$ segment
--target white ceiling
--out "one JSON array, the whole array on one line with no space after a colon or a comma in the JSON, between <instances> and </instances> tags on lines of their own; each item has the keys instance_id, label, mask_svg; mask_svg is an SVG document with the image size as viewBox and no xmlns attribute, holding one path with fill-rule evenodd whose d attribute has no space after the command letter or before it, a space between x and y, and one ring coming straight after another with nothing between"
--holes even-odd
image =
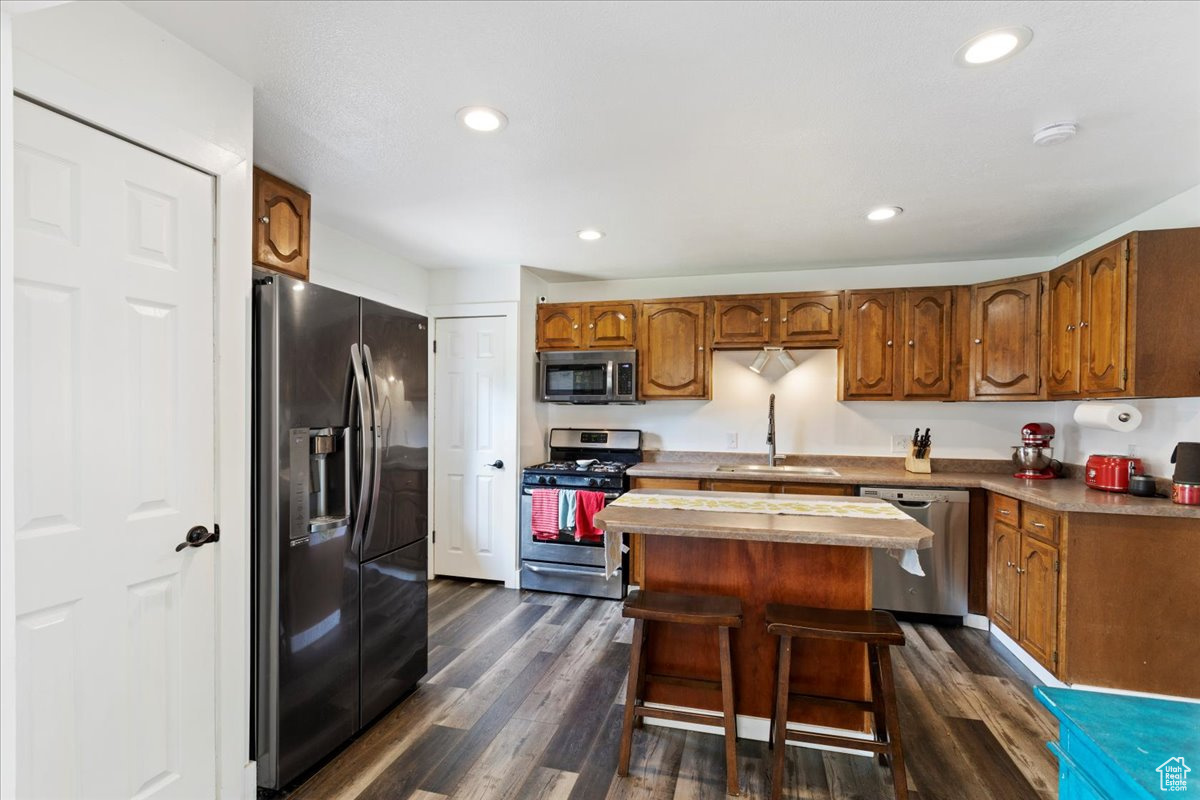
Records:
<instances>
[{"instance_id":1,"label":"white ceiling","mask_svg":"<svg viewBox=\"0 0 1200 800\"><path fill-rule=\"evenodd\" d=\"M764 3L634 2L259 2L133 2L127 4L255 85L255 162L309 189L322 219L427 268L485 268L519 263L575 276L614 277L709 274L750 270L920 262L1054 254L1200 182L1200 2L848 2ZM975 34L1004 25L1026 25L1035 31L1030 47L1009 61L968 70L952 63L957 47ZM455 110L475 103L498 107L511 121L500 134L474 134L456 124ZM1035 128L1065 119L1079 122L1080 134L1063 145L1041 149L1030 144ZM889 224L867 224L864 212L880 204L904 206L905 214ZM574 233L587 226L608 232L599 243L581 243Z\"/></svg>"}]
</instances>

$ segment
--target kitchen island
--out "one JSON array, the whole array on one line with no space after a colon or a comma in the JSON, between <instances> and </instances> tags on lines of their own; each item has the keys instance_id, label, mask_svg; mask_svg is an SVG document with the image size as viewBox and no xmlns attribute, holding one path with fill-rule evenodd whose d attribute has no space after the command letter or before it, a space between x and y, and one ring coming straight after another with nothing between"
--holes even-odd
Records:
<instances>
[{"instance_id":1,"label":"kitchen island","mask_svg":"<svg viewBox=\"0 0 1200 800\"><path fill-rule=\"evenodd\" d=\"M744 625L732 634L735 699L739 716L761 718L761 724L742 719L739 735L764 740L772 703L777 640L765 630L764 609L769 602L862 610L872 608L872 548L904 550L928 548L934 534L884 501L860 497L804 496L675 490L634 490L596 515L595 524L609 535L642 534L645 550L644 590L737 596L743 604ZM793 691L861 700L870 697L865 646L846 642L809 640L795 643L791 672ZM652 673L714 680L719 677L717 649L710 630L687 626L651 623L648 669ZM865 714L857 710L794 702L791 721L857 731L867 731ZM658 683L648 686L648 703L719 711L720 696L691 687Z\"/></svg>"}]
</instances>

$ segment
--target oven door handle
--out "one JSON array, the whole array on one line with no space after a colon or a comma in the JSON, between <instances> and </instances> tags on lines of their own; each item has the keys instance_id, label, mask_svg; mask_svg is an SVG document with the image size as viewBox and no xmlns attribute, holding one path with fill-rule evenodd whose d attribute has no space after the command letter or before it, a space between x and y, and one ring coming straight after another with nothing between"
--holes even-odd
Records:
<instances>
[{"instance_id":1,"label":"oven door handle","mask_svg":"<svg viewBox=\"0 0 1200 800\"><path fill-rule=\"evenodd\" d=\"M548 574L571 575L576 576L580 575L605 577L606 572L604 567L593 567L571 566L564 565L559 566L536 565L529 562L525 562L524 567L532 572L539 574ZM614 572L614 577L618 573Z\"/></svg>"},{"instance_id":2,"label":"oven door handle","mask_svg":"<svg viewBox=\"0 0 1200 800\"><path fill-rule=\"evenodd\" d=\"M577 488L550 486L539 486L534 488L526 487L523 488L521 494L523 498L530 498L534 489L539 489L543 488L550 489L557 489L563 491L598 491L598 490L586 488ZM619 492L605 492L605 502L610 503L623 495Z\"/></svg>"}]
</instances>

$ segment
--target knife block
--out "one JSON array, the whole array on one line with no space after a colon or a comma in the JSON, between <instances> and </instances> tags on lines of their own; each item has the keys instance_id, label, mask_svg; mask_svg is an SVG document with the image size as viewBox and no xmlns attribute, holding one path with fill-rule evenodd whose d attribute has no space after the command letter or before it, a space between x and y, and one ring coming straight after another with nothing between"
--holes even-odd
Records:
<instances>
[{"instance_id":1,"label":"knife block","mask_svg":"<svg viewBox=\"0 0 1200 800\"><path fill-rule=\"evenodd\" d=\"M910 444L905 460L905 468L907 472L922 474L931 474L931 447L923 458L916 457L916 447Z\"/></svg>"}]
</instances>

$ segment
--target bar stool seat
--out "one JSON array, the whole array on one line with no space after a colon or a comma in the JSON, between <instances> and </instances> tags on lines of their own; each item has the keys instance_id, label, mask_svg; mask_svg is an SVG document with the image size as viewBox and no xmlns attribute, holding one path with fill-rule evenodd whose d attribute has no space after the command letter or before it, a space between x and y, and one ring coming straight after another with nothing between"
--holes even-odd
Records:
<instances>
[{"instance_id":1,"label":"bar stool seat","mask_svg":"<svg viewBox=\"0 0 1200 800\"><path fill-rule=\"evenodd\" d=\"M623 616L634 620L634 628L617 775L627 776L631 754L633 730L645 717L704 724L720 721L724 728L727 769L727 794L739 794L736 751L736 724L729 630L742 626L743 616L741 602L735 597L708 595L693 595L651 591L632 591L624 603ZM657 623L698 625L716 628L720 659L721 681L714 681L682 676L647 674L645 651L649 637L644 624L648 621ZM644 706L644 686L651 682L718 691L722 698L722 712L718 714L651 708Z\"/></svg>"},{"instance_id":2,"label":"bar stool seat","mask_svg":"<svg viewBox=\"0 0 1200 800\"><path fill-rule=\"evenodd\" d=\"M889 647L905 645L905 634L891 613L874 610L839 610L780 604L767 604L765 612L768 633L780 637L777 666L776 699L772 714L769 739L773 752L771 799L778 800L781 796L784 775L786 740L871 751L878 754L881 762L891 766L893 785L897 800L907 800L907 784ZM792 638L835 640L866 644L868 653L871 699L865 701L792 692L789 686ZM822 704L854 708L872 713L874 721L874 741L866 741L855 738L787 730L789 703L793 699Z\"/></svg>"}]
</instances>

